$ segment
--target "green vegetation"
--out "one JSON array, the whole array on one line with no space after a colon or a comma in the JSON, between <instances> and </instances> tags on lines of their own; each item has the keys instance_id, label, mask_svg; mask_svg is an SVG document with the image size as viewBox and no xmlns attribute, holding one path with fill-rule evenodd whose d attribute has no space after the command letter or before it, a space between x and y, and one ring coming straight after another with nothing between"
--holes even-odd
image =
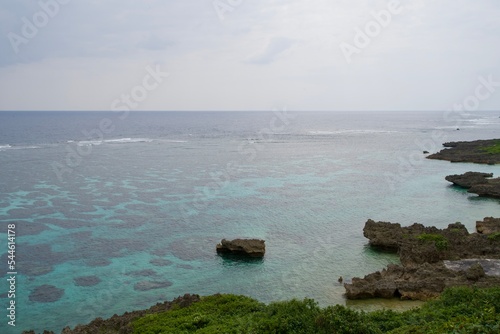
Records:
<instances>
[{"instance_id":1,"label":"green vegetation","mask_svg":"<svg viewBox=\"0 0 500 334\"><path fill-rule=\"evenodd\" d=\"M448 241L444 236L437 234L422 234L417 237L418 240L435 242L434 243L435 245L438 250L444 250L448 248Z\"/></svg>"},{"instance_id":2,"label":"green vegetation","mask_svg":"<svg viewBox=\"0 0 500 334\"><path fill-rule=\"evenodd\" d=\"M500 154L500 141L495 144L494 145L483 148L482 151L483 151L490 154Z\"/></svg>"},{"instance_id":3,"label":"green vegetation","mask_svg":"<svg viewBox=\"0 0 500 334\"><path fill-rule=\"evenodd\" d=\"M428 302L423 307L400 313L388 310L371 312L372 313L359 312L340 305L321 308L311 299L277 302L266 305L248 297L231 295L217 295L205 297L199 302L185 308L176 308L167 312L144 316L133 322L134 333L148 334L157 333L215 333L319 333L358 334L383 333L500 333L500 288L476 289L461 287L446 290L438 300Z\"/></svg>"},{"instance_id":4,"label":"green vegetation","mask_svg":"<svg viewBox=\"0 0 500 334\"><path fill-rule=\"evenodd\" d=\"M497 241L500 240L500 232L494 232L496 233L489 234L488 237L489 240Z\"/></svg>"}]
</instances>

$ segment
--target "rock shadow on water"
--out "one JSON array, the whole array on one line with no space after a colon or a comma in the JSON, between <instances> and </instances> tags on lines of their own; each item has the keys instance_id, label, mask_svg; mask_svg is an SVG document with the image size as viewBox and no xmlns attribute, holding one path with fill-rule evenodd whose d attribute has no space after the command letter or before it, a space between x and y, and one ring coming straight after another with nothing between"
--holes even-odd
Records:
<instances>
[{"instance_id":1,"label":"rock shadow on water","mask_svg":"<svg viewBox=\"0 0 500 334\"><path fill-rule=\"evenodd\" d=\"M64 290L56 287L52 285L46 285L38 286L30 293L29 298L30 301L35 302L46 303L58 301L64 294Z\"/></svg>"},{"instance_id":2,"label":"rock shadow on water","mask_svg":"<svg viewBox=\"0 0 500 334\"><path fill-rule=\"evenodd\" d=\"M236 254L225 253L223 254L219 254L218 256L220 259L223 266L247 265L253 265L265 263L264 262L265 257L254 257L246 255Z\"/></svg>"},{"instance_id":3,"label":"rock shadow on water","mask_svg":"<svg viewBox=\"0 0 500 334\"><path fill-rule=\"evenodd\" d=\"M399 262L399 260L397 256L397 250L375 245L371 245L368 243L363 246L363 253L371 257L376 256L385 255L390 258L394 257L394 262Z\"/></svg>"}]
</instances>

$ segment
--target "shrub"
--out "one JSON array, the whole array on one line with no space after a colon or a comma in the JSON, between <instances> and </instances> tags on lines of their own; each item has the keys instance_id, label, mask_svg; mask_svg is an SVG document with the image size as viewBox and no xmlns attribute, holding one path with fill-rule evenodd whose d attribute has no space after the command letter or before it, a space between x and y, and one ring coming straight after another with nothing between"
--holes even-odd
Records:
<instances>
[{"instance_id":1,"label":"shrub","mask_svg":"<svg viewBox=\"0 0 500 334\"><path fill-rule=\"evenodd\" d=\"M159 333L202 333L206 334L225 333L270 333L331 334L428 333L500 333L500 288L481 289L462 287L446 289L439 299L425 303L421 308L402 312L397 312L385 310L368 313L356 311L342 305L330 306L322 309L311 299L277 302L266 305L248 297L231 295L220 295L208 296L186 308L178 307L166 312L143 316L133 322L134 333L146 334Z\"/></svg>"},{"instance_id":2,"label":"shrub","mask_svg":"<svg viewBox=\"0 0 500 334\"><path fill-rule=\"evenodd\" d=\"M500 240L500 232L494 232L496 233L489 234L488 237L489 240L497 241Z\"/></svg>"},{"instance_id":3,"label":"shrub","mask_svg":"<svg viewBox=\"0 0 500 334\"><path fill-rule=\"evenodd\" d=\"M448 248L448 241L444 236L437 234L422 234L417 237L418 240L435 242L434 243L435 245L438 250L444 250Z\"/></svg>"}]
</instances>

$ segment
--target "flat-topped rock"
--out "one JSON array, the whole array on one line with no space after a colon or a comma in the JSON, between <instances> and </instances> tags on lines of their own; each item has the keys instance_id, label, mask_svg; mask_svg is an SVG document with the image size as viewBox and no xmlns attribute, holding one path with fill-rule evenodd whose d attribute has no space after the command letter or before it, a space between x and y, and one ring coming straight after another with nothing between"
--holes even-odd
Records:
<instances>
[{"instance_id":1,"label":"flat-topped rock","mask_svg":"<svg viewBox=\"0 0 500 334\"><path fill-rule=\"evenodd\" d=\"M216 247L216 251L220 254L230 254L247 256L252 257L263 257L265 253L265 241L257 239L239 239L229 240L223 239Z\"/></svg>"},{"instance_id":2,"label":"flat-topped rock","mask_svg":"<svg viewBox=\"0 0 500 334\"><path fill-rule=\"evenodd\" d=\"M442 145L446 148L437 153L427 156L428 159L446 160L452 162L469 162L481 164L500 164L500 139L491 139L489 140L479 140L467 142L466 141L452 142L447 142Z\"/></svg>"},{"instance_id":3,"label":"flat-topped rock","mask_svg":"<svg viewBox=\"0 0 500 334\"><path fill-rule=\"evenodd\" d=\"M484 184L488 183L488 178L493 177L493 173L488 173L474 172L470 171L463 174L449 175L445 177L446 180L454 184L468 189L475 185L480 184Z\"/></svg>"}]
</instances>

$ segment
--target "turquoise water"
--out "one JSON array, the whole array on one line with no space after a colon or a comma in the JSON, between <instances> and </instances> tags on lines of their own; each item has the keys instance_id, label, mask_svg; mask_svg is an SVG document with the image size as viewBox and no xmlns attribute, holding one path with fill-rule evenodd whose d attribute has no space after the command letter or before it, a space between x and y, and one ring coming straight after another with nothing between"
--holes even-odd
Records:
<instances>
[{"instance_id":1,"label":"turquoise water","mask_svg":"<svg viewBox=\"0 0 500 334\"><path fill-rule=\"evenodd\" d=\"M498 137L500 123L497 115L487 113L467 115L460 125L461 131L437 113L295 113L293 120L273 133L266 132L275 116L271 113L137 113L122 121L116 120L116 129L98 142L89 143L80 130L93 128L104 115L97 113L80 113L62 116L56 113L26 114L0 113L0 164L1 170L0 219L2 223L1 262L6 263L6 224L17 224L17 325L15 331L0 322L1 333L17 333L24 329L50 329L58 332L64 327L141 308L188 293L211 294L219 292L250 295L264 302L294 298L314 297L321 305L345 304L343 286L336 281L340 275L347 281L398 262L397 255L374 252L368 247L361 230L368 218L410 225L415 222L442 227L460 220L472 232L476 221L488 216L500 216L499 200L479 198L449 184L443 179L447 175L472 170L499 174L499 167L459 164L423 159L421 141L437 151L441 145L431 146L434 131L447 140L467 140ZM260 237L266 240L266 255L262 261L234 261L217 257L214 247L221 238ZM67 167L68 148L79 149L91 150L60 180L52 167L55 161ZM61 298L50 302L30 301L29 294L46 283L65 290ZM82 276L96 276L101 281L93 286L78 286L74 279ZM133 287L144 281L162 282L166 287L142 291ZM4 293L1 300L5 306L9 302ZM5 280L0 287L4 291L8 290Z\"/></svg>"}]
</instances>

